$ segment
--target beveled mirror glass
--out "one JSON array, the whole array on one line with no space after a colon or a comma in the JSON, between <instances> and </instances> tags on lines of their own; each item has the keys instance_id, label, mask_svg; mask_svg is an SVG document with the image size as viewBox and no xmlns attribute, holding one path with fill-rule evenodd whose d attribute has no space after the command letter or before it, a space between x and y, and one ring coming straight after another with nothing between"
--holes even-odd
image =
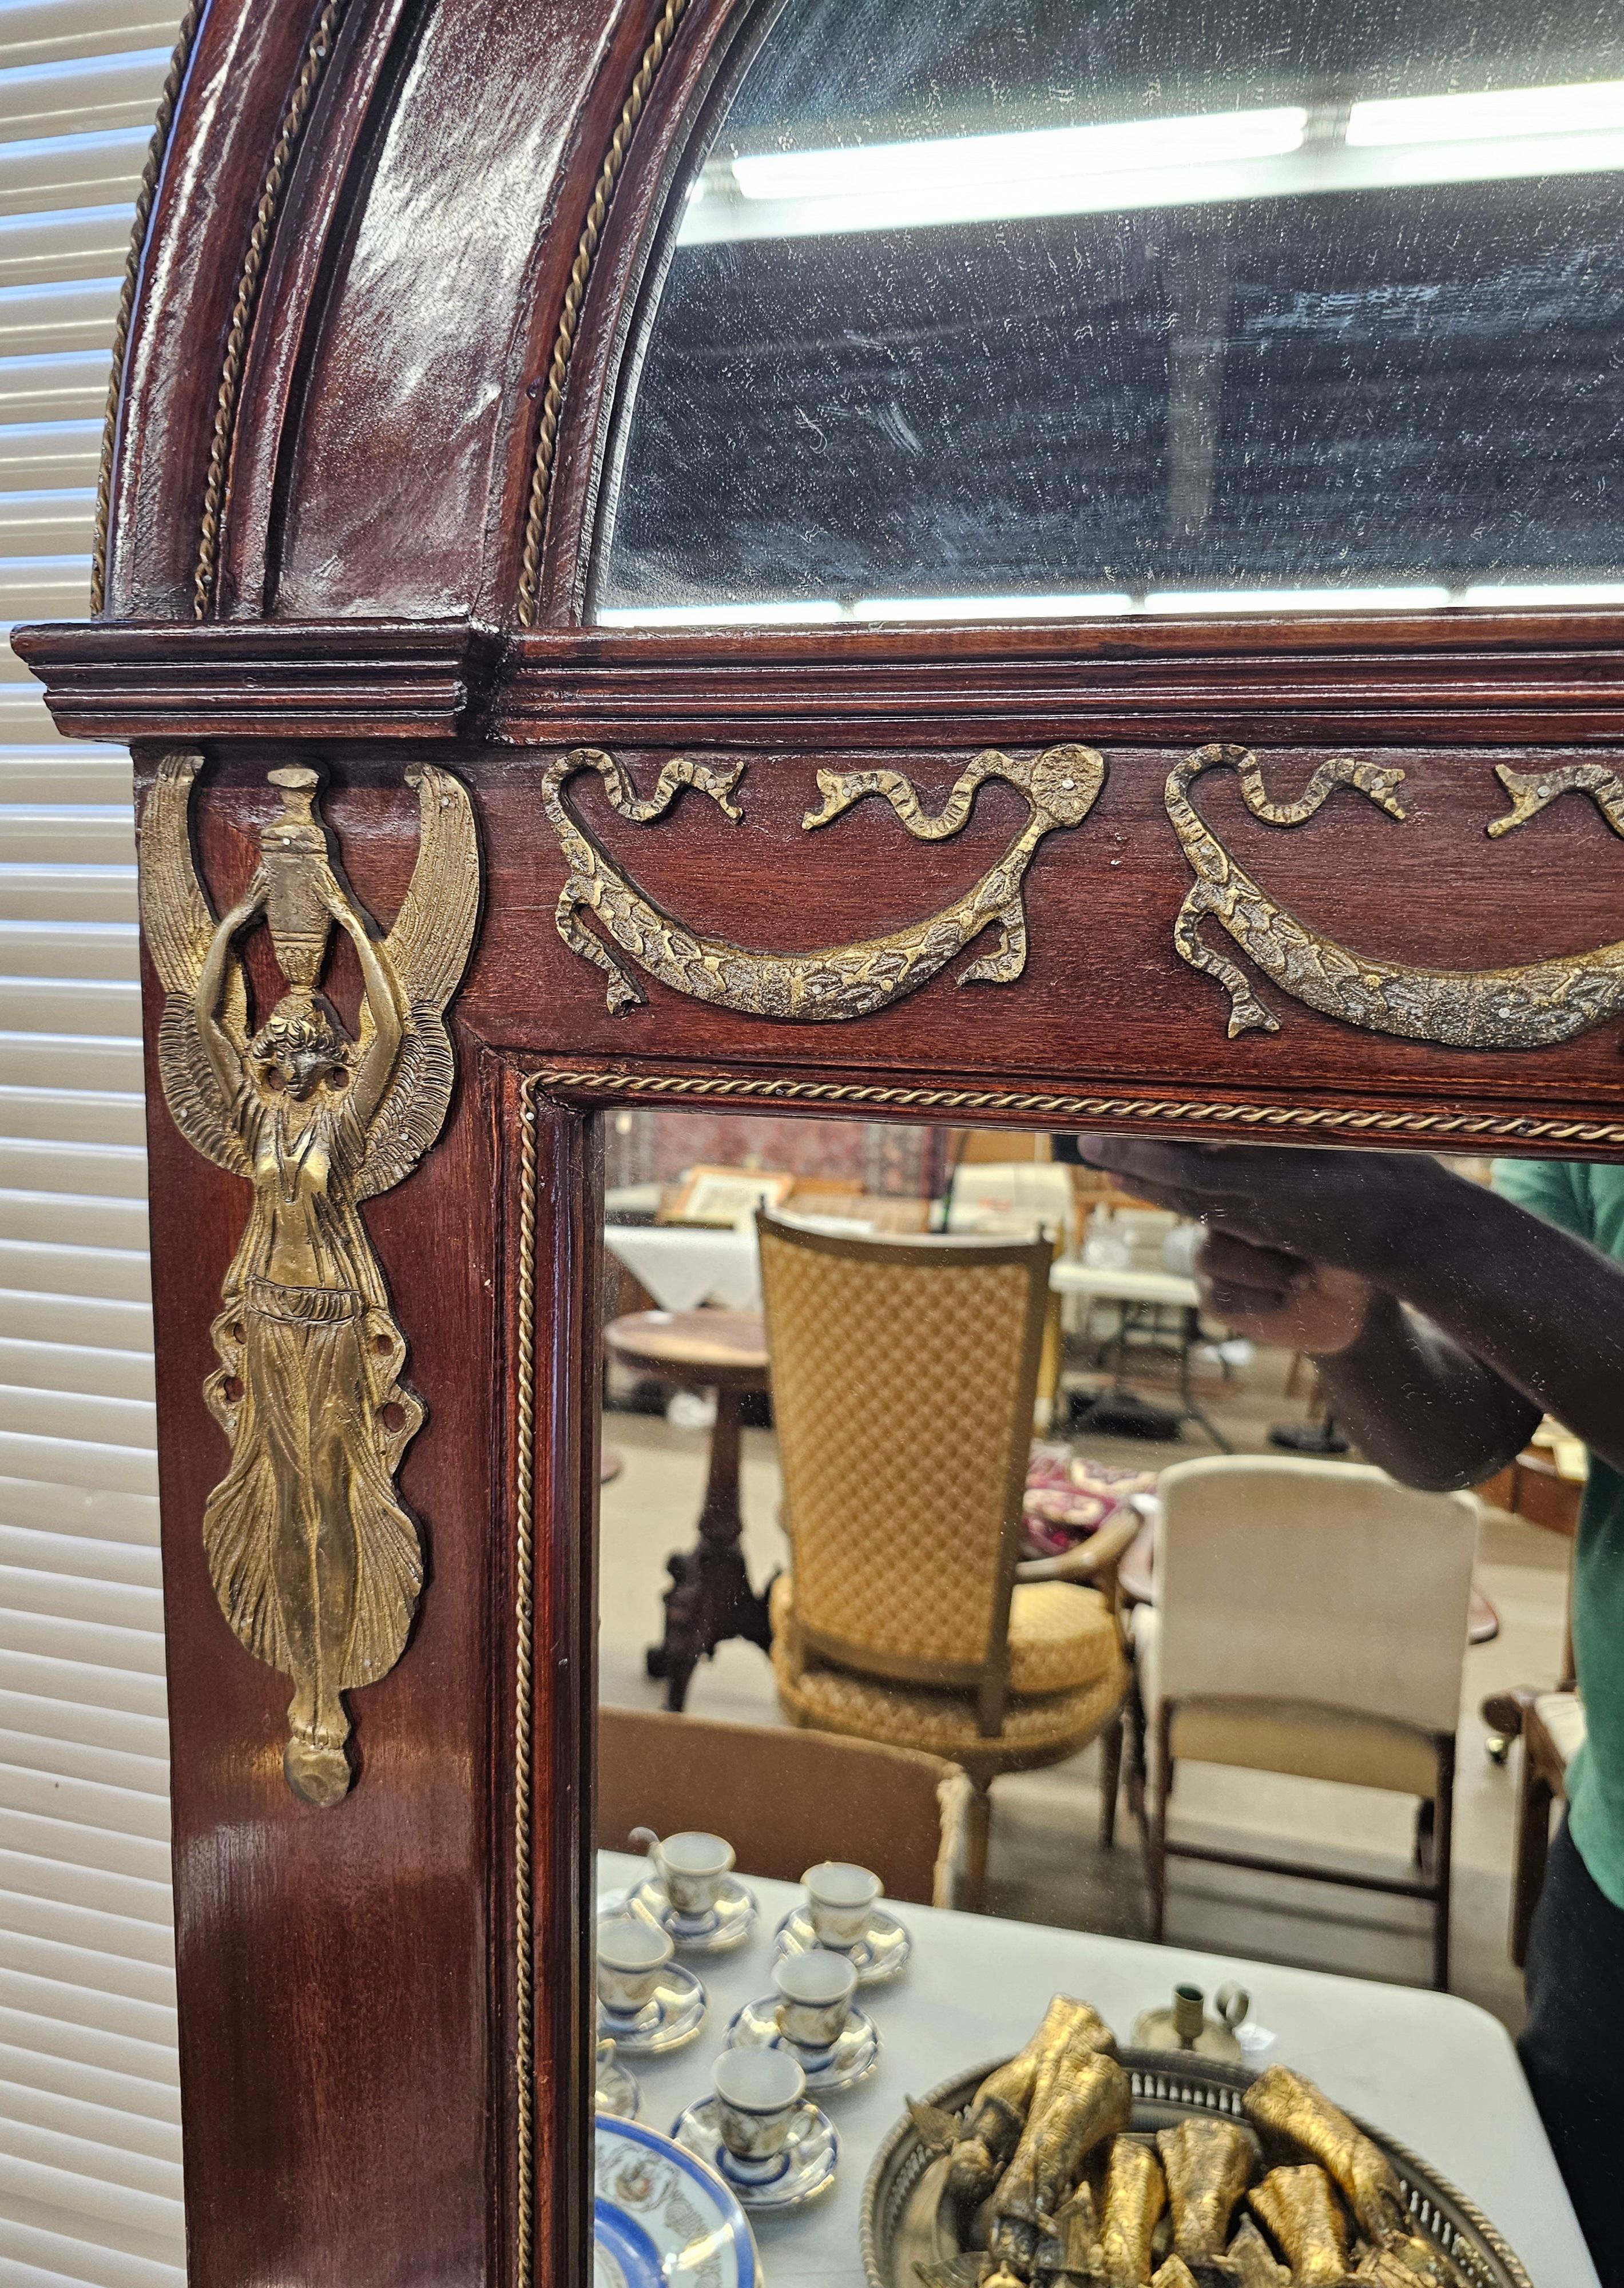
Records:
<instances>
[{"instance_id":1,"label":"beveled mirror glass","mask_svg":"<svg viewBox=\"0 0 1624 2288\"><path fill-rule=\"evenodd\" d=\"M1620 1928L1624 1831L1616 1814L1617 1402L1624 1349L1623 1172L1604 1165L1199 1145L649 1109L612 1114L607 1144L598 1753L598 2244L638 2280L633 2226L681 2276L700 2245L728 2288L752 2277L860 2288L1284 2288L1287 2280L1519 2288L1588 2278L1569 2198L1604 2264L1616 2231L1589 2091L1604 2083L1619 1985L1592 1946Z\"/></svg>"},{"instance_id":2,"label":"beveled mirror glass","mask_svg":"<svg viewBox=\"0 0 1624 2288\"><path fill-rule=\"evenodd\" d=\"M610 457L593 610L604 622L984 618L1261 609L1299 611L1624 600L1617 371L1624 314L1624 20L1598 0L1458 9L1433 0L1201 8L1179 0L983 0L945 10L927 0L794 0L757 20L700 139L685 200L646 298Z\"/></svg>"}]
</instances>

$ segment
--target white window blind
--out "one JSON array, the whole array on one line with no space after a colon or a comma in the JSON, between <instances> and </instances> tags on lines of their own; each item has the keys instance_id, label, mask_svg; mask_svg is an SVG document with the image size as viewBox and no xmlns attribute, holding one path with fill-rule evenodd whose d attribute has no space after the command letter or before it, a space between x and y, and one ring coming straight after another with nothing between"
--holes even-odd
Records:
<instances>
[{"instance_id":1,"label":"white window blind","mask_svg":"<svg viewBox=\"0 0 1624 2288\"><path fill-rule=\"evenodd\" d=\"M146 1231L134 859L127 754L57 739L35 684L7 646L0 661L0 2283L17 2288L184 2288L167 1810L167 1768ZM181 0L0 0L0 621L79 616L86 611L97 466L112 333L133 206Z\"/></svg>"}]
</instances>

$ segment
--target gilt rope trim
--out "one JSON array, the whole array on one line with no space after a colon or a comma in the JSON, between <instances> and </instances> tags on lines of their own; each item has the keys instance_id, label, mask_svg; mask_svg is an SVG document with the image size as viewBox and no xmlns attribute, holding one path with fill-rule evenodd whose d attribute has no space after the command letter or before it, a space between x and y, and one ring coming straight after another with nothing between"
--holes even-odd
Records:
<instances>
[{"instance_id":1,"label":"gilt rope trim","mask_svg":"<svg viewBox=\"0 0 1624 2288\"><path fill-rule=\"evenodd\" d=\"M203 12L203 0L194 0L184 14L163 83L135 203L131 236L115 316L98 474L92 540L90 603L92 616L104 612L112 481L125 357L153 203L172 125L174 111Z\"/></svg>"},{"instance_id":2,"label":"gilt rope trim","mask_svg":"<svg viewBox=\"0 0 1624 2288\"><path fill-rule=\"evenodd\" d=\"M603 227L633 134L675 31L688 8L689 0L666 0L626 96L600 171L569 276L545 384L524 534L518 596L518 622L522 628L535 625L537 609L542 537L553 469L565 385L585 291Z\"/></svg>"},{"instance_id":3,"label":"gilt rope trim","mask_svg":"<svg viewBox=\"0 0 1624 2288\"><path fill-rule=\"evenodd\" d=\"M522 1146L518 1283L514 1588L515 1664L514 1708L514 1978L516 2022L514 2055L517 2165L514 2277L520 2288L530 2288L534 2255L534 1907L531 1867L533 1768L534 1480L535 1306L537 1194L536 1079L530 1079L521 1092Z\"/></svg>"},{"instance_id":4,"label":"gilt rope trim","mask_svg":"<svg viewBox=\"0 0 1624 2288\"><path fill-rule=\"evenodd\" d=\"M1029 1114L1063 1125L1098 1120L1136 1122L1164 1120L1242 1129L1299 1128L1364 1136L1405 1135L1461 1142L1503 1140L1572 1145L1624 1145L1624 1122L1543 1119L1515 1115L1425 1113L1339 1107L1261 1105L1172 1098L1146 1099L856 1083L795 1081L726 1074L697 1076L634 1073L608 1068L545 1069L536 1078L540 1089L581 1090L605 1096L739 1098L842 1106Z\"/></svg>"},{"instance_id":5,"label":"gilt rope trim","mask_svg":"<svg viewBox=\"0 0 1624 2288\"><path fill-rule=\"evenodd\" d=\"M221 518L235 443L236 414L248 337L287 179L346 6L346 0L326 0L306 46L300 69L286 104L262 186L234 302L216 404L194 584L194 618L200 622L208 617L217 581Z\"/></svg>"}]
</instances>

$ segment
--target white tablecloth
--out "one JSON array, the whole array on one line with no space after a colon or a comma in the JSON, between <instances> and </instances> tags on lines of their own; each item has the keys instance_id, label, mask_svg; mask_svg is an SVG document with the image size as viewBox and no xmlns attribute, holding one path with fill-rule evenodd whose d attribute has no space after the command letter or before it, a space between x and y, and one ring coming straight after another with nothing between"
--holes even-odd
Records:
<instances>
[{"instance_id":1,"label":"white tablecloth","mask_svg":"<svg viewBox=\"0 0 1624 2288\"><path fill-rule=\"evenodd\" d=\"M757 1309L760 1300L759 1256L753 1233L686 1226L608 1226L604 1229L605 1243L665 1310L688 1310L711 1299L735 1309ZM1194 1281L1163 1271L1098 1267L1064 1258L1052 1266L1049 1283L1058 1291L1102 1299L1194 1307L1199 1299Z\"/></svg>"},{"instance_id":2,"label":"white tablecloth","mask_svg":"<svg viewBox=\"0 0 1624 2288\"><path fill-rule=\"evenodd\" d=\"M1022 2045L1057 1990L1093 2001L1126 2043L1140 2011L1168 2003L1174 1982L1191 1979L1211 1994L1227 1979L1238 1979L1253 1996L1253 2018L1276 2033L1276 2044L1256 2062L1286 2063L1310 2076L1332 2098L1405 2143L1480 2207L1520 2256L1537 2288L1596 2288L1596 2277L1508 2035L1497 2021L1460 1998L1166 1947L907 1905L897 1910L914 1937L913 1958L897 1984L860 1994L883 2043L876 2074L827 2108L841 2138L840 2175L831 2195L795 2217L755 2222L767 2276L779 2288L816 2281L862 2288L857 2220L863 2184L874 2151L911 2095ZM683 2107L709 2090L710 2067L732 2014L748 2000L770 1993L771 1933L799 1894L784 1884L754 1881L762 1919L744 1946L728 1957L685 1958L707 1983L712 2008L701 2035L685 2049L661 2060L625 2059L641 2085L641 2118L667 2133ZM601 1891L619 1887L647 1873L647 1862L606 1853L598 1861Z\"/></svg>"},{"instance_id":3,"label":"white tablecloth","mask_svg":"<svg viewBox=\"0 0 1624 2288\"><path fill-rule=\"evenodd\" d=\"M1075 1259L1062 1259L1051 1266L1050 1286L1061 1293L1080 1295L1092 1299L1141 1303L1194 1308L1199 1304L1199 1291L1194 1280L1162 1270L1095 1267Z\"/></svg>"},{"instance_id":4,"label":"white tablecloth","mask_svg":"<svg viewBox=\"0 0 1624 2288\"><path fill-rule=\"evenodd\" d=\"M710 1300L737 1310L758 1309L760 1300L760 1256L753 1234L728 1228L710 1229L691 1226L608 1226L604 1227L605 1244L653 1296L658 1307L670 1311L691 1310Z\"/></svg>"}]
</instances>

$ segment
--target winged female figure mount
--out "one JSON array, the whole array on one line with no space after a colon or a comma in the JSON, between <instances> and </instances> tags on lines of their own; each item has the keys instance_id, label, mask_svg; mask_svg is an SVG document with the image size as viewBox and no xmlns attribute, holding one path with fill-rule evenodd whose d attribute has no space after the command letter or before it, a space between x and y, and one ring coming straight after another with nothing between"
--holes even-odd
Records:
<instances>
[{"instance_id":1,"label":"winged female figure mount","mask_svg":"<svg viewBox=\"0 0 1624 2288\"><path fill-rule=\"evenodd\" d=\"M353 1783L343 1693L382 1678L403 1652L424 1578L419 1529L397 1496L394 1473L426 1410L402 1378L407 1354L360 1204L402 1181L441 1132L456 1076L443 1016L471 953L481 893L478 843L469 795L453 776L426 764L407 773L419 798L419 850L405 902L381 940L337 878L315 804L318 774L302 766L270 771L283 807L260 831L260 862L243 898L217 922L193 861L188 810L202 756L178 752L163 758L140 824L140 889L143 933L166 996L157 1044L164 1098L179 1130L201 1154L252 1185L249 1218L211 1331L219 1364L204 1383L204 1399L230 1442L231 1466L205 1505L203 1537L213 1585L227 1622L249 1650L293 1681L283 1770L296 1796L322 1807L339 1802ZM263 919L288 989L256 1032L237 940ZM354 1041L319 988L335 923L353 942L364 989Z\"/></svg>"}]
</instances>

